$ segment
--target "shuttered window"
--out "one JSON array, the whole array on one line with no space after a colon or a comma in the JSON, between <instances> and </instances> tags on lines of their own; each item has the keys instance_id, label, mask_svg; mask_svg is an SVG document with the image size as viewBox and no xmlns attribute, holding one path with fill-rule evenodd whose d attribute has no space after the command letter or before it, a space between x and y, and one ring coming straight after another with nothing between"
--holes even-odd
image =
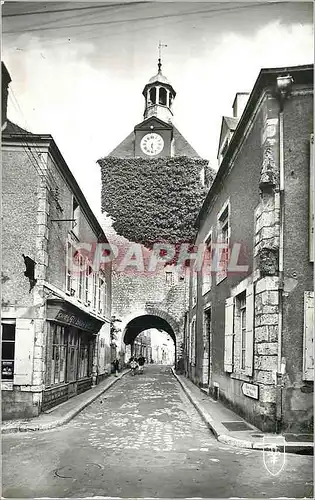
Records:
<instances>
[{"instance_id":1,"label":"shuttered window","mask_svg":"<svg viewBox=\"0 0 315 500\"><path fill-rule=\"evenodd\" d=\"M314 292L308 291L304 293L304 328L303 351L303 380L308 381L314 381L314 315Z\"/></svg>"},{"instance_id":2,"label":"shuttered window","mask_svg":"<svg viewBox=\"0 0 315 500\"><path fill-rule=\"evenodd\" d=\"M311 262L314 262L314 136L312 133L310 141L310 177L309 200L309 258Z\"/></svg>"},{"instance_id":3,"label":"shuttered window","mask_svg":"<svg viewBox=\"0 0 315 500\"><path fill-rule=\"evenodd\" d=\"M251 284L239 294L226 300L225 311L225 341L224 364L224 371L231 372L252 376L253 372L254 336L254 300L253 285Z\"/></svg>"},{"instance_id":4,"label":"shuttered window","mask_svg":"<svg viewBox=\"0 0 315 500\"><path fill-rule=\"evenodd\" d=\"M252 377L253 369L253 362L254 340L254 298L253 289L254 289L253 285L249 285L246 290L246 342L245 365L245 374Z\"/></svg>"},{"instance_id":5,"label":"shuttered window","mask_svg":"<svg viewBox=\"0 0 315 500\"><path fill-rule=\"evenodd\" d=\"M231 373L233 372L233 352L234 320L234 301L233 297L228 297L225 302L225 334L224 357L224 371Z\"/></svg>"}]
</instances>

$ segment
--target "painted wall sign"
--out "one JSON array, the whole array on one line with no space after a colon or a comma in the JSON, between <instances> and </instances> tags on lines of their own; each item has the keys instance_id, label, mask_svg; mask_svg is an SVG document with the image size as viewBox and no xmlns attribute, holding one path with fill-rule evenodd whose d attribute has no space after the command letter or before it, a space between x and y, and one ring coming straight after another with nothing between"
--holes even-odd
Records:
<instances>
[{"instance_id":1,"label":"painted wall sign","mask_svg":"<svg viewBox=\"0 0 315 500\"><path fill-rule=\"evenodd\" d=\"M259 386L257 385L252 384L244 382L241 388L244 395L251 398L259 400Z\"/></svg>"},{"instance_id":2,"label":"painted wall sign","mask_svg":"<svg viewBox=\"0 0 315 500\"><path fill-rule=\"evenodd\" d=\"M95 329L95 324L94 322L86 321L73 314L60 310L57 315L55 319L62 322L69 324L81 329L86 330L94 331Z\"/></svg>"}]
</instances>

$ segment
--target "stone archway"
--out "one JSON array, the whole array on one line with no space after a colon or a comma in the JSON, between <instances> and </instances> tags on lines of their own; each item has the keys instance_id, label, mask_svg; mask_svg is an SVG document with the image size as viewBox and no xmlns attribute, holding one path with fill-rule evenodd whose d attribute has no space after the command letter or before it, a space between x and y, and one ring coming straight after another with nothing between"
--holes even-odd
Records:
<instances>
[{"instance_id":1,"label":"stone archway","mask_svg":"<svg viewBox=\"0 0 315 500\"><path fill-rule=\"evenodd\" d=\"M137 336L139 334L143 331L153 328L164 331L170 335L174 343L175 349L175 365L177 366L179 358L181 357L180 332L180 328L178 322L170 315L165 311L159 309L153 306L146 306L146 311L138 311L138 313L133 315L124 321L124 325L122 334L123 342L127 345L131 345Z\"/></svg>"}]
</instances>

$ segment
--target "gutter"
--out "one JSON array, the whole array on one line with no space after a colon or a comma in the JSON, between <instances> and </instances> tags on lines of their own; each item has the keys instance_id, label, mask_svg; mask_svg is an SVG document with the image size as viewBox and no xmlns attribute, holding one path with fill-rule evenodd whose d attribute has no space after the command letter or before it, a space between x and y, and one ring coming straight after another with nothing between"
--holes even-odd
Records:
<instances>
[{"instance_id":1,"label":"gutter","mask_svg":"<svg viewBox=\"0 0 315 500\"><path fill-rule=\"evenodd\" d=\"M289 97L293 80L292 75L288 75L277 78L277 95L279 103L279 195L280 199L279 214L279 291L278 289L279 297L278 328L277 385L277 389L279 401L279 406L277 410L277 424L276 432L279 432L282 423L283 413L283 377L285 373L285 364L282 358L283 319L284 276L284 212L285 186L284 163L284 102Z\"/></svg>"}]
</instances>

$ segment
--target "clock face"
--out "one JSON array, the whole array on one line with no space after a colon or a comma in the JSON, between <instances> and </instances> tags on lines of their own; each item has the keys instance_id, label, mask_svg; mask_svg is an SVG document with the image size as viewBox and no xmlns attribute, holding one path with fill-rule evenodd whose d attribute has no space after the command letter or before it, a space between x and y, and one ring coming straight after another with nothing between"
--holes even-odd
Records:
<instances>
[{"instance_id":1,"label":"clock face","mask_svg":"<svg viewBox=\"0 0 315 500\"><path fill-rule=\"evenodd\" d=\"M142 150L146 155L153 156L159 154L163 149L164 145L164 141L162 137L158 134L156 133L149 133L144 136L141 141L140 146Z\"/></svg>"}]
</instances>

